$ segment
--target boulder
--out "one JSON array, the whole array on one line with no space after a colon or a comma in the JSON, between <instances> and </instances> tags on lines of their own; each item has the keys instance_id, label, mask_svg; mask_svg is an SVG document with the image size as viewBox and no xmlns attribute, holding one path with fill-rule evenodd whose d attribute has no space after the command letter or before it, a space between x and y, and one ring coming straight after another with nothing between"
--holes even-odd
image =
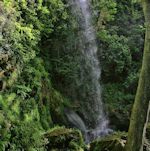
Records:
<instances>
[{"instance_id":1,"label":"boulder","mask_svg":"<svg viewBox=\"0 0 150 151\"><path fill-rule=\"evenodd\" d=\"M90 144L90 151L123 151L126 141L127 137L127 133L123 132L116 132L112 134L102 138L98 139L97 139Z\"/></svg>"},{"instance_id":2,"label":"boulder","mask_svg":"<svg viewBox=\"0 0 150 151\"><path fill-rule=\"evenodd\" d=\"M56 127L48 131L44 134L46 138L47 138L49 143L47 145L48 151L54 151L52 150L59 151L65 151L69 150L74 151L84 151L84 142L80 131L73 129L68 129L64 127Z\"/></svg>"}]
</instances>

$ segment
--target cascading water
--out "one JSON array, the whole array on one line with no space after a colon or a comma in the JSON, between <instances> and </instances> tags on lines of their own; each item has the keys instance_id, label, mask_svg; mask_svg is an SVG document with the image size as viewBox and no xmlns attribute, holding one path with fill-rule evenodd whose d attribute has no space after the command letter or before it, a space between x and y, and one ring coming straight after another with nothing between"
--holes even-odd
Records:
<instances>
[{"instance_id":1,"label":"cascading water","mask_svg":"<svg viewBox=\"0 0 150 151\"><path fill-rule=\"evenodd\" d=\"M71 114L67 113L67 116L70 122L74 123L75 126L78 122L78 128L85 132L86 134L86 141L88 142L93 139L99 136L106 135L110 130L108 127L108 121L104 113L103 109L103 105L101 97L101 90L100 81L99 83L101 73L99 59L98 61L97 53L98 47L97 47L95 30L92 24L92 19L91 11L89 5L90 2L87 0L72 0L73 5L72 6L72 11L78 20L79 28L80 29L78 33L79 38L80 48L82 55L80 79L81 85L79 86L83 88L80 89L80 93L82 93L82 99L84 100L82 104L81 102L82 108L82 117L84 121L81 122L81 118L76 118L79 117L76 113L71 112Z\"/></svg>"}]
</instances>

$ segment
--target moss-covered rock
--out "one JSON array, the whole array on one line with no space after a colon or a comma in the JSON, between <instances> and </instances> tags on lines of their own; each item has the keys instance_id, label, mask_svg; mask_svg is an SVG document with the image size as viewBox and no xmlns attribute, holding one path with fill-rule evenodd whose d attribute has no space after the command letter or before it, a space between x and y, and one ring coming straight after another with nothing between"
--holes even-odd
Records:
<instances>
[{"instance_id":1,"label":"moss-covered rock","mask_svg":"<svg viewBox=\"0 0 150 151\"><path fill-rule=\"evenodd\" d=\"M125 132L116 132L112 134L100 139L98 139L94 141L90 144L90 151L124 151L124 148L126 143L127 137L127 133ZM143 151L150 151L150 124L148 124L146 134L146 139L145 137L144 142Z\"/></svg>"},{"instance_id":2,"label":"moss-covered rock","mask_svg":"<svg viewBox=\"0 0 150 151\"><path fill-rule=\"evenodd\" d=\"M114 133L103 138L99 139L98 139L94 141L90 144L90 151L123 151L126 141L127 135L127 133L121 132L117 132L115 133Z\"/></svg>"},{"instance_id":3,"label":"moss-covered rock","mask_svg":"<svg viewBox=\"0 0 150 151\"><path fill-rule=\"evenodd\" d=\"M53 150L58 151L62 150L60 151L65 151L69 150L74 151L83 151L84 149L84 144L83 139L81 134L78 130L63 128L65 127L56 127L52 129L51 129L44 134L46 138L47 138L49 142L47 146L48 147L48 151L52 151Z\"/></svg>"}]
</instances>

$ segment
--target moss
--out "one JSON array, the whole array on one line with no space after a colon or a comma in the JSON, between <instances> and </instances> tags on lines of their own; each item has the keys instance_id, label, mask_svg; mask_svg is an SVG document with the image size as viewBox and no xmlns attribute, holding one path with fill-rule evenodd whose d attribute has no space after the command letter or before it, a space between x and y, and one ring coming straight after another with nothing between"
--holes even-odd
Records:
<instances>
[{"instance_id":1,"label":"moss","mask_svg":"<svg viewBox=\"0 0 150 151\"><path fill-rule=\"evenodd\" d=\"M103 138L99 139L98 139L94 141L90 144L90 151L123 151L124 147L126 142L127 134L123 132L117 132L115 133L114 133Z\"/></svg>"},{"instance_id":2,"label":"moss","mask_svg":"<svg viewBox=\"0 0 150 151\"><path fill-rule=\"evenodd\" d=\"M49 151L53 150L57 150L61 149L63 151L69 150L76 151L80 151L84 150L84 146L83 139L81 133L77 130L72 129L68 129L64 127L56 127L48 131L43 135L48 139L49 143L47 146Z\"/></svg>"},{"instance_id":3,"label":"moss","mask_svg":"<svg viewBox=\"0 0 150 151\"><path fill-rule=\"evenodd\" d=\"M126 149L124 148L126 143L127 137L127 133L125 132L114 132L116 133L112 134L100 139L98 139L94 141L90 144L90 151L123 151ZM149 151L150 149L149 138L150 140L150 124L148 124L147 128L146 139L144 141L143 151Z\"/></svg>"},{"instance_id":4,"label":"moss","mask_svg":"<svg viewBox=\"0 0 150 151\"><path fill-rule=\"evenodd\" d=\"M21 121L23 122L13 123L13 124L11 128L11 143L10 150L14 151L17 150L23 150L21 149L28 150L39 150L43 151L46 143L47 143L46 139L44 138L42 134L43 134L43 130L39 123L40 122L32 121Z\"/></svg>"}]
</instances>

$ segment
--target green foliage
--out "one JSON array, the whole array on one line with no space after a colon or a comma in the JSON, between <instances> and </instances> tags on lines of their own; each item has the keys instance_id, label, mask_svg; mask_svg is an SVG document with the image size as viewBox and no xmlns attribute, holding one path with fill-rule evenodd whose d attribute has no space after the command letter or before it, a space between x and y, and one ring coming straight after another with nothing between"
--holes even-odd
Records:
<instances>
[{"instance_id":1,"label":"green foliage","mask_svg":"<svg viewBox=\"0 0 150 151\"><path fill-rule=\"evenodd\" d=\"M134 99L134 94L129 94L131 93L125 92L125 91L122 84L110 83L106 84L105 83L103 90L103 96L106 108L109 113L110 120L111 118L110 124L114 126L113 128L115 129L126 130L128 129L128 125L130 117L130 113L132 105L132 103Z\"/></svg>"},{"instance_id":2,"label":"green foliage","mask_svg":"<svg viewBox=\"0 0 150 151\"><path fill-rule=\"evenodd\" d=\"M105 23L107 21L113 21L115 18L114 17L117 12L117 7L116 9L117 4L116 0L115 1L113 0L106 0L108 1L102 0L93 0L93 5L95 9L95 10L100 11L100 14L98 20L98 28L102 28L103 23Z\"/></svg>"},{"instance_id":3,"label":"green foliage","mask_svg":"<svg viewBox=\"0 0 150 151\"><path fill-rule=\"evenodd\" d=\"M55 66L57 74L60 75L61 75L65 78L69 80L70 78L70 80L74 80L76 77L76 72L79 67L79 64L76 62L74 62L74 58L68 55L67 55L65 56L63 57L65 58L61 58L56 60L52 60Z\"/></svg>"},{"instance_id":4,"label":"green foliage","mask_svg":"<svg viewBox=\"0 0 150 151\"><path fill-rule=\"evenodd\" d=\"M45 150L45 145L47 142L43 136L44 129L49 129L53 124L51 116L52 111L62 117L63 117L63 105L66 100L60 93L53 89L50 78L50 74L45 68L45 63L40 54L43 50L39 47L48 40L54 37L52 35L60 33L66 28L66 21L68 16L63 3L61 0L50 0L46 1L40 0L36 2L32 1L21 1L5 0L0 3L0 81L2 93L0 95L0 120L0 150L41 150ZM50 62L49 60L48 67Z\"/></svg>"},{"instance_id":5,"label":"green foliage","mask_svg":"<svg viewBox=\"0 0 150 151\"><path fill-rule=\"evenodd\" d=\"M65 9L63 2L60 0L50 0L44 1L45 0L40 0L36 2L32 1L31 2L25 1L23 1L17 2L18 10L23 12L23 20L25 20L26 24L33 25L34 28L41 33L41 38L48 38L52 32L58 32L66 28L64 23L65 21L68 17L68 15ZM63 24L57 24L60 20Z\"/></svg>"},{"instance_id":6,"label":"green foliage","mask_svg":"<svg viewBox=\"0 0 150 151\"><path fill-rule=\"evenodd\" d=\"M33 26L31 25L27 25L24 23L23 22L20 15L21 15L19 11L18 12L15 6L14 6L12 1L5 1L5 7L2 5L4 5L2 2L1 4L4 9L3 12L4 19L5 21L3 24L3 29L5 33L3 37L3 38L6 42L4 47L3 45L2 47L4 50L5 51L10 49L12 51L16 54L16 58L18 58L19 56L20 62L26 62L31 59L34 58L35 54L35 50L34 50L37 44L39 38L39 34L37 30L33 29ZM5 46L7 45L10 47L7 47ZM17 19L20 18L20 20ZM7 48L5 49L4 49L5 47ZM4 41L3 44L4 46Z\"/></svg>"},{"instance_id":7,"label":"green foliage","mask_svg":"<svg viewBox=\"0 0 150 151\"><path fill-rule=\"evenodd\" d=\"M47 144L47 140L43 137L43 130L38 125L39 123L31 121L29 122L23 122L15 123L11 129L11 140L10 149L15 151L16 150L22 150L20 149L29 150L40 151L44 151L45 145Z\"/></svg>"},{"instance_id":8,"label":"green foliage","mask_svg":"<svg viewBox=\"0 0 150 151\"><path fill-rule=\"evenodd\" d=\"M110 77L114 76L114 81L115 79L116 78L120 78L118 77L124 78L122 77L125 72L125 74L127 74L130 66L131 66L131 55L130 50L128 46L128 43L127 38L126 38L123 36L113 35L107 34L107 31L104 31L99 34L100 38L104 43L104 47L101 55L102 65L103 63L103 68L106 78L107 76L110 80ZM111 71L110 70L108 71L107 67L110 67Z\"/></svg>"},{"instance_id":9,"label":"green foliage","mask_svg":"<svg viewBox=\"0 0 150 151\"><path fill-rule=\"evenodd\" d=\"M0 95L0 115L1 119L0 124L0 138L1 136L0 146L1 150L5 150L5 149L9 148L12 150L18 150L22 148L26 149L32 147L38 148L40 144L39 143L40 141L42 144L42 140L40 131L43 131L41 125L40 127L39 119L39 115L38 111L35 107L35 104L30 107L26 108L26 110L22 110L25 112L24 115L25 116L24 118L20 118L22 112L20 104L21 106L21 98L18 98L16 94L14 93L7 95ZM28 118L26 114L30 112L30 114L28 114ZM29 111L27 112L27 108Z\"/></svg>"},{"instance_id":10,"label":"green foliage","mask_svg":"<svg viewBox=\"0 0 150 151\"><path fill-rule=\"evenodd\" d=\"M139 74L139 70L141 66L142 55L144 39L144 30L145 30L143 25L144 21L142 10L140 5L136 3L133 4L131 0L123 1L119 1L117 0L107 5L107 9L105 9L107 13L102 9L99 16L98 23L97 35L99 40L99 56L102 66L102 73L103 93L103 98L109 111L110 120L112 123L112 125L116 125L117 128L121 130L127 130L129 121L130 111L131 107L133 103L137 86L138 78ZM102 14L107 14L111 14L112 19L108 19ZM108 2L103 2L102 6ZM113 13L110 13L113 7ZM109 8L109 5L114 6ZM120 124L114 124L118 122ZM115 3L115 5L112 4Z\"/></svg>"},{"instance_id":11,"label":"green foliage","mask_svg":"<svg viewBox=\"0 0 150 151\"><path fill-rule=\"evenodd\" d=\"M81 99L81 93L79 87L83 87L79 81L82 68L81 62L84 62L78 46L78 32L79 28L76 19L71 13L66 0L32 0L28 1L24 0L19 1L9 0L4 0L0 2L0 90L2 90L0 93L0 150L42 150L47 149L45 146L48 142L43 136L46 130L54 126L55 123L62 125L67 123L64 114L64 107L69 106L75 107L80 110L76 96L76 92ZM111 123L119 129L127 129L130 111L137 85L139 68L141 64L143 41L143 35L145 28L143 25L143 16L140 5L136 3L131 3L131 0L92 0L93 7L95 15L93 16L94 20L94 25L97 30L98 46L100 51L98 53L102 66L103 97L110 115ZM58 137L54 140L50 138L51 141L58 140L54 143L56 151L59 143L65 144L67 139L71 139L67 148L78 151L83 149L83 141L80 132L57 127L56 129L52 129L45 134L57 133ZM84 86L90 89L90 84L87 82ZM59 134L60 131L66 134Z\"/></svg>"}]
</instances>

